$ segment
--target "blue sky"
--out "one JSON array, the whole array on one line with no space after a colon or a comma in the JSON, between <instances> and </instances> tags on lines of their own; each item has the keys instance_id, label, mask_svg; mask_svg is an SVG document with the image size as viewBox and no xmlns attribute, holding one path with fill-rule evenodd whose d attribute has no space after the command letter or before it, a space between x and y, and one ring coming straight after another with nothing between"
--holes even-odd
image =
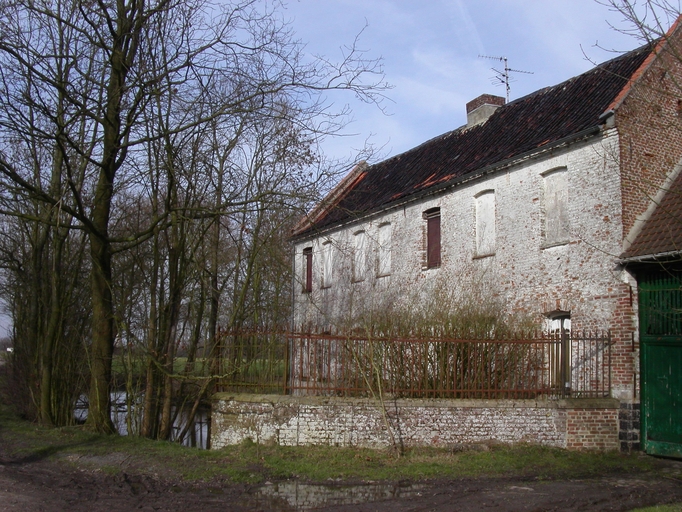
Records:
<instances>
[{"instance_id":1,"label":"blue sky","mask_svg":"<svg viewBox=\"0 0 682 512\"><path fill-rule=\"evenodd\" d=\"M490 84L494 73L490 68L499 66L500 62L479 58L479 55L506 56L511 68L533 72L533 74L512 74L511 99L519 98L543 87L556 84L593 67L592 61L599 63L640 45L640 41L618 32L609 26L628 28L619 15L593 0L288 0L284 17L290 19L297 38L307 42L307 52L334 58L340 56L340 47L349 44L365 26L358 45L371 57L383 57L386 79L394 88L387 92L386 115L375 107L352 101L353 97L345 96L354 112L355 121L345 129L348 136L328 141L323 148L332 157L354 159L367 138L381 148L380 155L385 157L405 151L433 137L461 126L466 120L465 103L484 93L505 95L504 88ZM0 314L0 337L6 335L7 318Z\"/></svg>"},{"instance_id":2,"label":"blue sky","mask_svg":"<svg viewBox=\"0 0 682 512\"><path fill-rule=\"evenodd\" d=\"M500 63L478 57L484 55L508 58L510 68L533 72L533 74L512 74L511 99L519 98L543 87L559 83L625 51L638 47L642 43L633 37L620 33L608 25L626 28L621 16L593 0L289 0L285 16L290 18L296 35L308 44L306 51L334 58L340 55L340 47L353 41L355 35L367 25L360 38L360 47L367 50L370 56L383 57L386 80L395 87L387 93L390 99L386 104L387 116L374 107L351 102L355 120L345 131L356 135L330 141L323 148L334 157L353 157L368 136L381 150L384 157L402 152L440 134L461 126L466 120L465 103L484 93L506 96L504 87L492 85L491 79L495 74L490 67L504 67Z\"/></svg>"}]
</instances>

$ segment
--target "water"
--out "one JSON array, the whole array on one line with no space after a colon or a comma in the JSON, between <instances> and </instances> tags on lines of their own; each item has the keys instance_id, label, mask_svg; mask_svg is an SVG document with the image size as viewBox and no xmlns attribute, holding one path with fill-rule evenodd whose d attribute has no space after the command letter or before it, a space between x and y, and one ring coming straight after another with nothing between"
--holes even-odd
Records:
<instances>
[{"instance_id":1,"label":"water","mask_svg":"<svg viewBox=\"0 0 682 512\"><path fill-rule=\"evenodd\" d=\"M210 419L210 409L200 408L196 414L193 428L182 441L181 445L203 449L208 449ZM116 391L111 393L111 418L117 432L121 435L128 435L128 414L127 393L123 391ZM74 409L74 417L79 424L86 421L88 413L88 401L87 396L81 395ZM131 403L132 415L129 419L134 432L139 431L140 414L134 413L142 407L143 395L139 394ZM183 413L177 417L172 427L171 436L172 441L176 441L187 422L187 415ZM171 414L176 414L174 408Z\"/></svg>"},{"instance_id":2,"label":"water","mask_svg":"<svg viewBox=\"0 0 682 512\"><path fill-rule=\"evenodd\" d=\"M286 482L270 483L257 488L251 492L254 504L275 511L284 511L295 510L299 511L311 510L323 507L369 503L394 498L420 496L426 486L422 484L394 483L376 483L372 482L354 485L316 484L303 483L295 481L284 481Z\"/></svg>"}]
</instances>

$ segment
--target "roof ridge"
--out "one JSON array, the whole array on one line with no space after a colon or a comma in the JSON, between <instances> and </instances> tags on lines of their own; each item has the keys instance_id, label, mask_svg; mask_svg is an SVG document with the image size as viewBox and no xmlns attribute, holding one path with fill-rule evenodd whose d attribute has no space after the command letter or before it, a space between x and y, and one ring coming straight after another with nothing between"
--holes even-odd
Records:
<instances>
[{"instance_id":1,"label":"roof ridge","mask_svg":"<svg viewBox=\"0 0 682 512\"><path fill-rule=\"evenodd\" d=\"M605 70L605 68L627 58L631 58L640 53L646 51L652 51L658 40L650 42L635 49L623 53L608 60L595 65L582 73L568 78L556 84L547 86L527 94L519 98L512 100L499 108L507 107L528 99L537 95L544 94L548 92L559 88L567 84L583 78L588 75L596 72Z\"/></svg>"},{"instance_id":2,"label":"roof ridge","mask_svg":"<svg viewBox=\"0 0 682 512\"><path fill-rule=\"evenodd\" d=\"M605 66L610 65L622 59L630 58L635 55L644 51L651 51L658 42L660 38L637 48L621 54L601 63L578 75L573 76L554 85L549 85L508 102L500 106L496 111L502 110L533 97L548 93L549 92L592 73L603 70ZM462 126L435 136L417 145L392 156L369 165L368 171L378 164L388 163L395 160L399 160L403 156L413 152L440 139L444 139L462 131L474 129L481 125L470 127L463 125Z\"/></svg>"}]
</instances>

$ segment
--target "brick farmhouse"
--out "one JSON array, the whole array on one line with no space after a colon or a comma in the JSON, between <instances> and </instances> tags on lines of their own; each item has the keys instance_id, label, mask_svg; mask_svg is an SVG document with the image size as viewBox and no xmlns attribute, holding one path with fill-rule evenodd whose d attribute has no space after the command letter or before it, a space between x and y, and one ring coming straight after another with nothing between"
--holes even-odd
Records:
<instances>
[{"instance_id":1,"label":"brick farmhouse","mask_svg":"<svg viewBox=\"0 0 682 512\"><path fill-rule=\"evenodd\" d=\"M599 65L588 72L508 103L496 96L483 95L467 104L468 124L376 164L359 163L294 229L294 331L329 333L353 332L376 311L406 311L431 304L444 293L453 300L476 305L492 300L508 318L523 318L540 327L563 333L610 330L608 396L591 400L570 392L555 400L539 397L529 400L394 399L390 409L363 398L216 396L213 446L240 442L244 437L286 444L394 445L386 431L399 432L403 444L446 445L461 442L530 441L568 448L635 449L642 447L649 452L682 457L682 269L678 263L682 244L682 30L677 22L663 38ZM569 366L580 363L571 356L573 338L569 341Z\"/></svg>"},{"instance_id":2,"label":"brick farmhouse","mask_svg":"<svg viewBox=\"0 0 682 512\"><path fill-rule=\"evenodd\" d=\"M682 95L681 32L676 23L664 38L601 64L583 74L506 104L503 98L484 94L467 105L468 124L428 141L411 150L375 164L360 163L294 229L296 277L294 328L332 332L350 326L359 313L403 301L415 305L443 286L461 295L461 300L471 300L484 290L501 301L508 314L521 314L550 329L563 327L575 331L609 329L612 335L611 396L620 401L622 410L637 410L640 397L637 264L643 261L661 261L657 254L677 255L677 239L668 226L680 223L679 210L668 211L667 220L650 222L667 191L670 202L682 157ZM663 250L655 244L663 238L668 242Z\"/></svg>"}]
</instances>

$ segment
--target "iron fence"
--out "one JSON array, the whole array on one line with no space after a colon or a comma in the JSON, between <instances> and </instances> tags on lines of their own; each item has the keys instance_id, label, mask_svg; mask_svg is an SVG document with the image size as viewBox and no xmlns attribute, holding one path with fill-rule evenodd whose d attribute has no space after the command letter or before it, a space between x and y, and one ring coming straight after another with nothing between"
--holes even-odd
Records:
<instances>
[{"instance_id":1,"label":"iron fence","mask_svg":"<svg viewBox=\"0 0 682 512\"><path fill-rule=\"evenodd\" d=\"M219 375L216 385L217 391L228 391L244 393L263 393L282 394L286 392L287 372L289 363L287 335L280 333L247 332L233 333L221 332L218 338L216 368L212 373Z\"/></svg>"},{"instance_id":2,"label":"iron fence","mask_svg":"<svg viewBox=\"0 0 682 512\"><path fill-rule=\"evenodd\" d=\"M223 353L231 355L221 362L225 377L220 381L219 389L235 391L278 392L299 395L364 396L389 396L411 398L520 399L547 397L608 397L611 389L611 340L609 332L589 333L544 334L518 339L467 339L435 340L325 335L290 333L225 337Z\"/></svg>"}]
</instances>

